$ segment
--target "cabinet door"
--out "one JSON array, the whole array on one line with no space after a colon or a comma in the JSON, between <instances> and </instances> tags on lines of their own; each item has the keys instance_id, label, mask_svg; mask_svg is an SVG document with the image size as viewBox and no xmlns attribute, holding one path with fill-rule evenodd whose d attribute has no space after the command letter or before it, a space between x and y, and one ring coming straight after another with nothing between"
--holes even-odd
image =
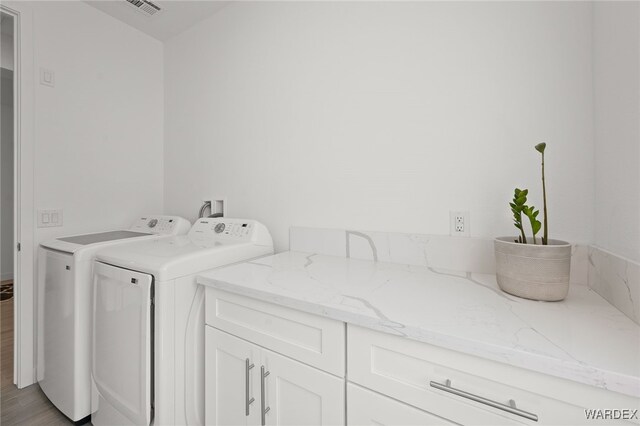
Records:
<instances>
[{"instance_id":1,"label":"cabinet door","mask_svg":"<svg viewBox=\"0 0 640 426\"><path fill-rule=\"evenodd\" d=\"M296 361L263 349L263 361L264 373L268 374L264 379L264 408L268 407L268 411L265 415L265 424L282 426L287 425L297 426L310 425L345 425L345 409L344 380Z\"/></svg>"},{"instance_id":2,"label":"cabinet door","mask_svg":"<svg viewBox=\"0 0 640 426\"><path fill-rule=\"evenodd\" d=\"M454 424L442 418L361 387L350 383L347 386L347 412L348 414L347 425L369 425L373 426L390 425L437 425Z\"/></svg>"},{"instance_id":3,"label":"cabinet door","mask_svg":"<svg viewBox=\"0 0 640 426\"><path fill-rule=\"evenodd\" d=\"M260 389L259 385L260 357L260 350L257 346L211 327L207 326L205 333L205 421L207 425L242 425L259 424L260 418Z\"/></svg>"}]
</instances>

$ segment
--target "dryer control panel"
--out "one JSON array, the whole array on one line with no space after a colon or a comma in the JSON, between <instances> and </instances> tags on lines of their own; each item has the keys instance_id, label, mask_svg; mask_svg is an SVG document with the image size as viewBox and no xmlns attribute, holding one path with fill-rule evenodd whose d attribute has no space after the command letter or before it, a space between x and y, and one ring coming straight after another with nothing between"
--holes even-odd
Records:
<instances>
[{"instance_id":1,"label":"dryer control panel","mask_svg":"<svg viewBox=\"0 0 640 426\"><path fill-rule=\"evenodd\" d=\"M163 235L183 235L189 230L190 224L186 219L176 216L153 215L141 217L136 220L130 229L132 231Z\"/></svg>"},{"instance_id":2,"label":"dryer control panel","mask_svg":"<svg viewBox=\"0 0 640 426\"><path fill-rule=\"evenodd\" d=\"M264 225L254 220L245 219L223 218L204 218L198 219L189 232L188 236L195 241L214 241L222 243L233 243L252 242L258 244L271 245L272 242L270 234Z\"/></svg>"}]
</instances>

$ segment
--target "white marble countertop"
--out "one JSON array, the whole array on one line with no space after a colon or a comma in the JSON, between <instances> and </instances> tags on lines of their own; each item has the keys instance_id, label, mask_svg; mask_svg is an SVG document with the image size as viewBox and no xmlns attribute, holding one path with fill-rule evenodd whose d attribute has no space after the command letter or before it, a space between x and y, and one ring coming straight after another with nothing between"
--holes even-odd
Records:
<instances>
[{"instance_id":1,"label":"white marble countertop","mask_svg":"<svg viewBox=\"0 0 640 426\"><path fill-rule=\"evenodd\" d=\"M437 270L433 268L360 260L299 252L286 252L204 273L198 279L199 283L223 290L357 325L402 336L516 366L635 396L640 398L640 327L586 286L572 285L568 296L563 302L535 302L511 296L499 291L494 275Z\"/></svg>"}]
</instances>

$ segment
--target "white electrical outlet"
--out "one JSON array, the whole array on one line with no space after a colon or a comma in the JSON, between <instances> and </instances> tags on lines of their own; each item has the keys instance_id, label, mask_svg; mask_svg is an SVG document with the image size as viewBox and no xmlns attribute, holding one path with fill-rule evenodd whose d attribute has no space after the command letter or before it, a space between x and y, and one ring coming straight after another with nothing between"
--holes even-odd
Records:
<instances>
[{"instance_id":1,"label":"white electrical outlet","mask_svg":"<svg viewBox=\"0 0 640 426\"><path fill-rule=\"evenodd\" d=\"M470 215L468 211L450 211L450 235L455 236L470 236Z\"/></svg>"}]
</instances>

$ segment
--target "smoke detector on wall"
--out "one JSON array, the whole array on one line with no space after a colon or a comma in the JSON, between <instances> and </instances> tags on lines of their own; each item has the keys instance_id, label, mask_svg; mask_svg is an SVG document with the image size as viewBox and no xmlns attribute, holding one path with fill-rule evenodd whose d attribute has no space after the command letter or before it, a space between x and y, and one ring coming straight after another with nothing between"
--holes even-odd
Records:
<instances>
[{"instance_id":1,"label":"smoke detector on wall","mask_svg":"<svg viewBox=\"0 0 640 426\"><path fill-rule=\"evenodd\" d=\"M159 6L149 1L145 0L126 0L127 3L141 13L149 17L154 16L162 10Z\"/></svg>"}]
</instances>

